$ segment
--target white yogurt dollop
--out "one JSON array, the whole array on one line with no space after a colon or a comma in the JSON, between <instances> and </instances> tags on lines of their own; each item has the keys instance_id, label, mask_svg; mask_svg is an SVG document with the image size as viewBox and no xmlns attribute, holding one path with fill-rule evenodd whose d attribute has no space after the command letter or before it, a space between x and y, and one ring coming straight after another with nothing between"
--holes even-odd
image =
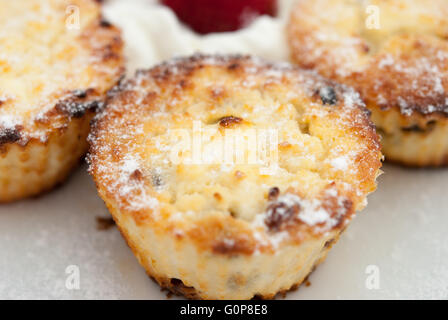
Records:
<instances>
[{"instance_id":1,"label":"white yogurt dollop","mask_svg":"<svg viewBox=\"0 0 448 320\"><path fill-rule=\"evenodd\" d=\"M275 61L284 61L288 59L288 50L284 30L289 14L289 9L294 0L279 0L279 12L278 17L262 16L258 18L248 27L234 32L214 33L203 36L196 34L179 22L172 10L154 0L108 0L104 6L105 17L122 29L125 45L128 75L132 74L138 68L148 68L159 62L178 56L190 55L196 52L213 53L236 53L251 54Z\"/></svg>"}]
</instances>

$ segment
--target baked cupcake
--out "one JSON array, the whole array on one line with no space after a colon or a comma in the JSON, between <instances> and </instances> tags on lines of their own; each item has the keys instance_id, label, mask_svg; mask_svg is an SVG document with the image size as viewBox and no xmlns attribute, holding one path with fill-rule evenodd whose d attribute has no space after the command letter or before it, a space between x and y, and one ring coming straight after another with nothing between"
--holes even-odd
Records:
<instances>
[{"instance_id":1,"label":"baked cupcake","mask_svg":"<svg viewBox=\"0 0 448 320\"><path fill-rule=\"evenodd\" d=\"M361 95L367 106L372 112L372 119L382 137L382 148L387 160L410 166L439 166L448 164L448 1L442 0L427 1L413 0L377 0L365 1L349 0L345 1L329 0L300 0L293 10L287 30L292 60L303 68L313 69L325 76L354 87Z\"/></svg>"},{"instance_id":2,"label":"baked cupcake","mask_svg":"<svg viewBox=\"0 0 448 320\"><path fill-rule=\"evenodd\" d=\"M98 2L91 0L61 1L43 1L22 0L18 1L2 1L0 15L0 202L6 202L38 194L51 188L56 184L63 181L85 153L88 147L86 139L89 131L89 124L96 110L102 106L104 93L117 83L123 71L122 44L119 30L102 19Z\"/></svg>"},{"instance_id":3,"label":"baked cupcake","mask_svg":"<svg viewBox=\"0 0 448 320\"><path fill-rule=\"evenodd\" d=\"M138 71L133 78L122 83L113 90L106 110L98 118L91 133L90 169L100 196L105 202L125 239L148 274L163 287L191 298L214 299L249 299L255 296L269 298L299 285L316 266L324 260L328 251L356 212L365 206L367 194L375 190L381 157L377 136L362 102L353 90L287 64L272 64L248 56L195 55L191 57L175 59L148 70Z\"/></svg>"}]
</instances>

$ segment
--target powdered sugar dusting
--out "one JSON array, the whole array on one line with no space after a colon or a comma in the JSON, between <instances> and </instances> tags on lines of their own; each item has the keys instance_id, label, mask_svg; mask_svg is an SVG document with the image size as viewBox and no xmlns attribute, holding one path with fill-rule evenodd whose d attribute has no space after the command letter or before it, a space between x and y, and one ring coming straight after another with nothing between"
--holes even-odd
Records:
<instances>
[{"instance_id":1,"label":"powdered sugar dusting","mask_svg":"<svg viewBox=\"0 0 448 320\"><path fill-rule=\"evenodd\" d=\"M369 105L376 105L383 109L396 108L405 116L411 116L416 112L423 114L448 113L448 108L445 101L448 95L448 70L447 66L448 48L444 28L439 26L446 25L447 1L431 1L430 3L414 0L399 5L387 2L378 3L381 14L382 27L378 29L366 27L364 21L359 20L368 5L362 1L329 2L325 1L304 1L299 3L293 12L289 28L289 40L294 61L303 67L317 70L320 74L355 87ZM321 10L324 4L330 6L325 10ZM342 23L348 28L339 28Z\"/></svg>"},{"instance_id":2,"label":"powdered sugar dusting","mask_svg":"<svg viewBox=\"0 0 448 320\"><path fill-rule=\"evenodd\" d=\"M157 199L148 193L143 181L138 179L133 179L133 175L140 174L144 170L141 165L141 161L137 157L129 155L119 162L118 167L111 165L98 166L98 173L109 179L110 182L107 187L110 191L116 194L116 200L123 204L129 211L138 211L144 209L149 209L156 213L157 211L159 203ZM118 176L115 178L115 173Z\"/></svg>"},{"instance_id":3,"label":"powdered sugar dusting","mask_svg":"<svg viewBox=\"0 0 448 320\"><path fill-rule=\"evenodd\" d=\"M275 201L286 204L287 207L291 207L298 204L300 208L299 213L297 216L299 220L311 227L319 225L317 229L321 232L328 231L339 223L340 218L347 212L343 207L339 208L335 214L324 208L322 200L314 199L311 200L302 198L294 194L287 193L281 196ZM333 198L337 193L336 189L329 192ZM342 197L337 199L340 205L342 205Z\"/></svg>"},{"instance_id":4,"label":"powdered sugar dusting","mask_svg":"<svg viewBox=\"0 0 448 320\"><path fill-rule=\"evenodd\" d=\"M4 114L6 115L0 115L0 128L9 129L15 129L15 127L21 123L22 123L22 120L17 116L12 115L8 115Z\"/></svg>"},{"instance_id":5,"label":"powdered sugar dusting","mask_svg":"<svg viewBox=\"0 0 448 320\"><path fill-rule=\"evenodd\" d=\"M281 243L290 238L291 234L288 233L288 228L293 225L298 221L303 224L312 229L314 233L324 234L337 226L340 226L342 221L346 224L350 218L349 214L352 213L350 206L347 206L347 198L338 194L337 188L331 187L322 193L322 197L309 199L288 192L281 195L270 203L265 213L258 214L252 223L255 229L264 230L265 237L262 236L260 232L256 232L256 236L261 240L261 246L266 241L276 249ZM275 219L275 225L272 224L272 219Z\"/></svg>"},{"instance_id":6,"label":"powdered sugar dusting","mask_svg":"<svg viewBox=\"0 0 448 320\"><path fill-rule=\"evenodd\" d=\"M444 60L439 60L440 51L433 47L428 43L421 42L419 49L411 48L414 50L420 50L419 56L410 58L405 51L395 56L387 54L378 60L377 67L382 70L378 74L372 75L368 74L367 76L376 78L372 91L367 93L368 99L373 99L377 105L384 106L390 106L395 104L400 110L403 115L410 116L416 111L425 114L430 114L436 112L447 112L446 98L448 94L447 84L444 80L448 73L448 69ZM374 64L371 70L376 70ZM386 76L381 75L382 71ZM418 40L413 40L416 44Z\"/></svg>"},{"instance_id":7,"label":"powdered sugar dusting","mask_svg":"<svg viewBox=\"0 0 448 320\"><path fill-rule=\"evenodd\" d=\"M20 139L24 143L33 137L45 142L51 130L66 125L60 121L51 121L55 118L60 119L60 113L57 108L58 103L63 102L68 94L75 90L92 90L100 96L117 81L121 73L121 58L119 33L111 27L107 29L99 26L99 5L93 2L85 1L75 2L82 13L79 17L79 27L70 28L66 10L73 4L69 1L49 1L3 1L0 13L0 70L2 74L0 81L0 117L15 115L15 125L20 125ZM68 111L79 112L84 107L73 101L67 103ZM84 102L88 103L89 97Z\"/></svg>"},{"instance_id":8,"label":"powdered sugar dusting","mask_svg":"<svg viewBox=\"0 0 448 320\"><path fill-rule=\"evenodd\" d=\"M330 163L331 163L332 167L336 169L336 170L340 170L344 171L348 169L349 165L349 162L348 157L344 156L340 156L342 157L339 157L332 159Z\"/></svg>"},{"instance_id":9,"label":"powdered sugar dusting","mask_svg":"<svg viewBox=\"0 0 448 320\"><path fill-rule=\"evenodd\" d=\"M194 203L195 220L210 215L231 215L249 227L262 246L266 241L275 247L288 237L293 238L312 233L324 233L340 226L352 212L349 199L325 188L337 179L340 186L347 176L358 180L356 158L368 149L379 151L379 146L360 97L354 90L325 79L311 71L305 71L287 63L273 63L253 56L231 55L206 55L198 53L192 56L175 58L147 70L138 71L132 79L124 81L111 92L109 105L97 118L97 125L91 138L93 154L91 170L104 188L109 190L126 210L147 210L150 214L159 208L152 193L174 208L166 215L180 233L184 221L193 219L189 212ZM264 191L257 189L257 175L250 167L240 166L244 174L237 175L235 165L225 165L172 163L169 158L173 141L169 136L171 129L189 129L196 120L216 134L219 120L228 113L240 117L255 127L275 126L281 138L277 143L286 150L276 168L278 172L268 180L271 187L280 181L283 194L275 201L269 202L267 209ZM158 191L158 182L134 178L150 176L154 171L167 187ZM315 195L300 195L285 190L292 187L302 191L309 187L317 189ZM283 224L289 224L289 218L300 229L290 234L283 229ZM255 188L253 197L243 202L239 198L250 188ZM351 145L340 139L340 129L345 133ZM219 139L209 137L203 141L208 146ZM327 131L312 128L307 131L306 125L326 128ZM307 179L299 177L301 170L308 175ZM361 199L365 191L359 190ZM334 137L329 132L338 133ZM277 231L269 232L279 226ZM227 99L215 96L222 95Z\"/></svg>"}]
</instances>

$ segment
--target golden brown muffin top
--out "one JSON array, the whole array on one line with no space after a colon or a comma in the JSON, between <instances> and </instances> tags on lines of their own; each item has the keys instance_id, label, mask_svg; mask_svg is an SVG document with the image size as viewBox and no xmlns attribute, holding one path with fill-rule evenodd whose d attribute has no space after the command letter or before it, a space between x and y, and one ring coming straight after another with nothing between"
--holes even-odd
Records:
<instances>
[{"instance_id":1,"label":"golden brown muffin top","mask_svg":"<svg viewBox=\"0 0 448 320\"><path fill-rule=\"evenodd\" d=\"M377 136L363 104L353 90L287 64L273 64L248 56L195 55L191 57L175 59L148 70L138 71L132 79L123 82L111 91L107 109L97 118L91 137L90 169L101 195L108 205L120 211L126 219L133 219L137 225L150 227L158 232L169 232L180 239L188 239L201 248L224 254L242 253L250 254L257 250L271 250L281 242L299 242L335 229L343 228L354 212L365 205L365 196L376 188L375 180L379 171L381 157ZM225 158L224 154L238 144L226 144L225 138L233 134L244 139L243 147L235 147L243 157L241 161ZM249 155L260 142L265 142L259 150L273 150L274 157L259 158L250 161ZM195 134L199 134L199 149L195 149ZM259 140L251 140L251 133L256 133Z\"/></svg>"},{"instance_id":2,"label":"golden brown muffin top","mask_svg":"<svg viewBox=\"0 0 448 320\"><path fill-rule=\"evenodd\" d=\"M353 86L360 92L368 107L377 107L382 109L397 108L404 116L411 116L414 112L418 114L448 116L448 0L371 0L367 1L351 0L300 0L293 10L287 30L292 60L302 67L317 70L320 74Z\"/></svg>"},{"instance_id":3,"label":"golden brown muffin top","mask_svg":"<svg viewBox=\"0 0 448 320\"><path fill-rule=\"evenodd\" d=\"M64 128L71 117L81 117L86 111L97 108L101 103L102 95L116 83L123 72L122 41L120 37L120 31L102 18L99 2L91 0L44 0L40 1L28 0L12 1L0 0L0 144L15 142L25 144L31 139L47 140L50 130Z\"/></svg>"}]
</instances>

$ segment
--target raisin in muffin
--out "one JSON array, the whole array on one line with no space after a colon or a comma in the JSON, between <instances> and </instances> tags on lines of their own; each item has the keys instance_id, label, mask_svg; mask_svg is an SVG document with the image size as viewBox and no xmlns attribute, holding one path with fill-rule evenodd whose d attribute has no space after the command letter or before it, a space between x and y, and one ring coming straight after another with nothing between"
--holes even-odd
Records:
<instances>
[{"instance_id":1,"label":"raisin in muffin","mask_svg":"<svg viewBox=\"0 0 448 320\"><path fill-rule=\"evenodd\" d=\"M87 150L88 146L86 139L90 128L89 124L97 108L101 106L104 93L117 83L123 71L122 44L119 30L111 25L101 17L99 4L92 0L60 1L35 1L31 0L9 1L2 0L0 14L0 196L0 202L6 202L38 194L51 188L56 184L63 181Z\"/></svg>"},{"instance_id":2,"label":"raisin in muffin","mask_svg":"<svg viewBox=\"0 0 448 320\"><path fill-rule=\"evenodd\" d=\"M382 147L387 160L410 166L439 166L448 164L448 0L425 1L415 0L375 0L365 1L349 0L345 1L329 0L300 0L293 11L287 28L292 60L302 67L316 70L322 75L352 86L360 92L362 98L372 112L372 118L382 138Z\"/></svg>"},{"instance_id":3,"label":"raisin in muffin","mask_svg":"<svg viewBox=\"0 0 448 320\"><path fill-rule=\"evenodd\" d=\"M255 296L269 298L300 284L325 257L329 249L355 213L365 206L367 194L375 189L382 157L374 128L359 97L353 90L287 64L272 64L247 56L198 55L175 59L148 70L138 71L132 79L123 82L112 91L108 107L97 119L91 134L90 171L96 183L99 194L106 204L128 244L149 275L163 287L191 298L216 299L248 299Z\"/></svg>"}]
</instances>

